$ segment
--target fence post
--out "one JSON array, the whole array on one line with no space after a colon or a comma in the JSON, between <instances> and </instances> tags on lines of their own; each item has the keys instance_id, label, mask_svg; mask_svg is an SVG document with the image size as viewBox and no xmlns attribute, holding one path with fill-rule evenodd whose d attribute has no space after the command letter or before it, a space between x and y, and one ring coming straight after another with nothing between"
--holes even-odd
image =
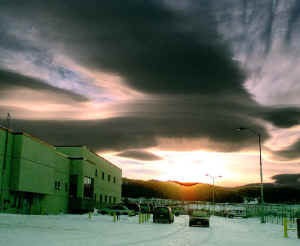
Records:
<instances>
[{"instance_id":1,"label":"fence post","mask_svg":"<svg viewBox=\"0 0 300 246\"><path fill-rule=\"evenodd\" d=\"M114 212L113 215L113 221L116 222L116 212Z\"/></svg>"},{"instance_id":2,"label":"fence post","mask_svg":"<svg viewBox=\"0 0 300 246\"><path fill-rule=\"evenodd\" d=\"M287 218L284 218L283 221L284 233L284 237L287 238L288 237L287 230L288 230L287 225Z\"/></svg>"},{"instance_id":3,"label":"fence post","mask_svg":"<svg viewBox=\"0 0 300 246\"><path fill-rule=\"evenodd\" d=\"M300 218L298 218L296 219L297 227L297 236L299 240L300 238Z\"/></svg>"}]
</instances>

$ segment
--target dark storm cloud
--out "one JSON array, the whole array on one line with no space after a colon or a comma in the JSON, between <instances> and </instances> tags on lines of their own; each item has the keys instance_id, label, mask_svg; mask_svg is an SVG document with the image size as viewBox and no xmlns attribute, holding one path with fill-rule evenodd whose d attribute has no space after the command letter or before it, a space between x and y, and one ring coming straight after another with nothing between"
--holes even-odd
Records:
<instances>
[{"instance_id":1,"label":"dark storm cloud","mask_svg":"<svg viewBox=\"0 0 300 246\"><path fill-rule=\"evenodd\" d=\"M212 15L209 1L190 1L194 11L172 11L161 1L140 1L136 0L128 1L85 1L72 1L51 1L47 2L29 1L21 9L16 5L17 1L13 1L3 8L6 14L10 12L22 19L27 17L29 22L32 15L35 15L33 26L38 28L43 36L49 41L66 44L63 50L82 64L94 69L100 69L117 74L124 78L130 86L143 92L168 94L173 93L181 94L188 93L211 93L236 91L240 93L246 93L241 83L245 77L244 73L240 70L238 64L233 60L229 47L223 42L221 37L218 33L215 21Z\"/></svg>"},{"instance_id":2,"label":"dark storm cloud","mask_svg":"<svg viewBox=\"0 0 300 246\"><path fill-rule=\"evenodd\" d=\"M273 0L269 0L271 1L267 2L268 6L267 7L268 10L267 17L268 15L267 19L264 32L262 34L262 40L264 40L265 46L265 54L267 55L269 52L271 48L272 44L272 30L274 22L274 16L275 16L273 4L274 4L274 2Z\"/></svg>"},{"instance_id":3,"label":"dark storm cloud","mask_svg":"<svg viewBox=\"0 0 300 246\"><path fill-rule=\"evenodd\" d=\"M273 152L273 154L279 158L286 160L300 159L300 140L299 138L296 142L287 148L282 150Z\"/></svg>"},{"instance_id":4,"label":"dark storm cloud","mask_svg":"<svg viewBox=\"0 0 300 246\"><path fill-rule=\"evenodd\" d=\"M147 151L133 150L127 150L129 151L125 151L118 154L118 156L122 157L126 157L126 158L139 160L146 161L153 161L162 160L163 158L152 153Z\"/></svg>"},{"instance_id":5,"label":"dark storm cloud","mask_svg":"<svg viewBox=\"0 0 300 246\"><path fill-rule=\"evenodd\" d=\"M64 121L46 120L36 120L31 121L23 120L13 120L14 129L24 131L37 137L54 145L86 145L95 151L106 151L110 150L121 151L128 149L136 149L156 146L157 142L155 138L155 134L150 122L136 118L131 118L124 117L120 118L113 118L102 120L90 120L74 121L68 120Z\"/></svg>"},{"instance_id":6,"label":"dark storm cloud","mask_svg":"<svg viewBox=\"0 0 300 246\"><path fill-rule=\"evenodd\" d=\"M295 1L292 8L291 9L288 20L288 27L286 35L286 40L289 44L291 40L292 39L292 35L295 30L298 27L297 24L299 22L300 18L300 5L299 1Z\"/></svg>"},{"instance_id":7,"label":"dark storm cloud","mask_svg":"<svg viewBox=\"0 0 300 246\"><path fill-rule=\"evenodd\" d=\"M275 181L276 184L287 185L300 185L300 174L280 174L278 175L274 175L274 176L270 178Z\"/></svg>"},{"instance_id":8,"label":"dark storm cloud","mask_svg":"<svg viewBox=\"0 0 300 246\"><path fill-rule=\"evenodd\" d=\"M259 117L263 118L263 119L272 123L276 126L282 128L288 128L297 125L299 125L300 121L300 108L296 107L287 107L279 108L265 107L267 108L261 110L258 114Z\"/></svg>"},{"instance_id":9,"label":"dark storm cloud","mask_svg":"<svg viewBox=\"0 0 300 246\"><path fill-rule=\"evenodd\" d=\"M214 114L207 111L200 111L197 115L187 112L184 118L180 110L185 108L178 109L177 113L159 111L150 113L146 116L139 113L131 116L106 119L105 120L73 121L25 121L17 120L13 121L15 129L22 130L55 145L66 145L79 144L86 145L96 151L123 151L133 149L140 149L158 146L159 138L165 138L173 140L180 140L184 139L193 140L205 139L205 143L198 143L198 145L191 145L185 146L180 144L169 148L175 150L187 149L185 150L206 149L229 152L258 145L256 136L245 133L238 133L234 130L241 125L249 127L258 131L262 134L263 139L267 139L268 135L264 128L258 125L249 118L240 117L237 115L218 112ZM162 107L162 104L157 105Z\"/></svg>"},{"instance_id":10,"label":"dark storm cloud","mask_svg":"<svg viewBox=\"0 0 300 246\"><path fill-rule=\"evenodd\" d=\"M104 150L123 150L144 148L156 146L159 138L203 140L203 145L189 147L192 148L205 148L217 151L230 152L257 145L257 137L248 132L238 133L234 129L241 126L253 129L261 134L263 141L269 137L266 130L258 121L265 120L279 127L288 127L297 124L297 108L277 109L259 106L244 87L246 75L232 55L230 48L219 33L212 3L219 5L220 1L207 0L189 1L188 7L182 9L172 8L161 1L120 0L108 1L81 1L77 0L67 1L56 0L48 1L26 1L26 4L20 5L20 1L4 1L0 10L0 16L15 16L15 21L38 30L40 42L48 45L58 52L70 57L78 64L93 71L107 72L119 75L130 87L150 95L154 100L133 103L128 105L127 116L103 120L83 121L16 121L18 127L44 140L57 145L85 144L97 151ZM267 29L262 38L270 38L271 29ZM9 43L10 35L3 42ZM230 3L224 0L223 4Z\"/></svg>"},{"instance_id":11,"label":"dark storm cloud","mask_svg":"<svg viewBox=\"0 0 300 246\"><path fill-rule=\"evenodd\" d=\"M23 75L12 71L1 69L0 70L0 94L4 95L16 89L25 88L30 89L36 91L51 92L71 99L75 101L81 102L89 100L87 98L81 95L74 93L71 91L55 87L48 84L38 79Z\"/></svg>"}]
</instances>

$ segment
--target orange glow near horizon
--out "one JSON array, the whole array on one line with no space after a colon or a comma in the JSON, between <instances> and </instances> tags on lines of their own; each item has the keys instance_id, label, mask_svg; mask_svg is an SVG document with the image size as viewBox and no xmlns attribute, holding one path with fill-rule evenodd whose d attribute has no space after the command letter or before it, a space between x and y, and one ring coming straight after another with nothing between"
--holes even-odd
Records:
<instances>
[{"instance_id":1,"label":"orange glow near horizon","mask_svg":"<svg viewBox=\"0 0 300 246\"><path fill-rule=\"evenodd\" d=\"M148 149L148 151L162 158L162 160L154 161L145 161L123 158L116 155L118 153L110 153L104 154L107 158L118 165L123 171L123 177L146 180L154 179L162 181L173 181L186 182L212 183L212 179L205 174L209 174L215 176L223 176L214 180L217 186L231 187L260 182L259 169L259 155L253 152L235 153L223 153L199 151L184 152L170 151L161 151L157 149ZM265 183L274 182L271 176L282 173L300 173L300 168L295 164L289 164L283 165L280 163L273 162L263 159L263 174Z\"/></svg>"},{"instance_id":2,"label":"orange glow near horizon","mask_svg":"<svg viewBox=\"0 0 300 246\"><path fill-rule=\"evenodd\" d=\"M221 183L233 183L229 180L236 180L240 177L230 170L228 158L227 160L222 154L214 152L195 151L189 152L163 151L151 151L155 154L164 158L159 167L161 174L156 178L163 181L171 180L183 182L193 182L210 183L212 182L211 178L205 175L208 174L214 176L222 176L222 179L216 179L216 182Z\"/></svg>"}]
</instances>

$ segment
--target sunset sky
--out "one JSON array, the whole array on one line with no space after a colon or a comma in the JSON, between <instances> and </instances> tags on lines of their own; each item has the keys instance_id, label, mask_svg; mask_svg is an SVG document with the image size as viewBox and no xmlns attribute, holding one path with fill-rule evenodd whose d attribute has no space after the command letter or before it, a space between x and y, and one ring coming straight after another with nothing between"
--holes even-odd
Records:
<instances>
[{"instance_id":1,"label":"sunset sky","mask_svg":"<svg viewBox=\"0 0 300 246\"><path fill-rule=\"evenodd\" d=\"M260 0L256 1L232 0L114 0L110 1L90 0L25 0L0 0L0 124L6 126L5 119L8 111L12 117L11 126L14 130L22 130L54 145L85 145L122 168L124 177L142 179L176 180L186 182L212 182L205 174L222 175L217 181L218 185L233 186L259 182L259 160L258 137L249 131L235 131L239 127L246 127L261 134L262 144L264 182L280 182L292 174L300 174L300 0Z\"/></svg>"}]
</instances>

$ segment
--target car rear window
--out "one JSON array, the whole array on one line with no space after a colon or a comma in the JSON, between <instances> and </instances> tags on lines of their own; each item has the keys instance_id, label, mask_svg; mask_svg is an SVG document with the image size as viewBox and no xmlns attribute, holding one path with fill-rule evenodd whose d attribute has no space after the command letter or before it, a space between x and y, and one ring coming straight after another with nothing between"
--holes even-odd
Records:
<instances>
[{"instance_id":1,"label":"car rear window","mask_svg":"<svg viewBox=\"0 0 300 246\"><path fill-rule=\"evenodd\" d=\"M133 204L129 204L126 206L130 209L138 209L138 205Z\"/></svg>"}]
</instances>

